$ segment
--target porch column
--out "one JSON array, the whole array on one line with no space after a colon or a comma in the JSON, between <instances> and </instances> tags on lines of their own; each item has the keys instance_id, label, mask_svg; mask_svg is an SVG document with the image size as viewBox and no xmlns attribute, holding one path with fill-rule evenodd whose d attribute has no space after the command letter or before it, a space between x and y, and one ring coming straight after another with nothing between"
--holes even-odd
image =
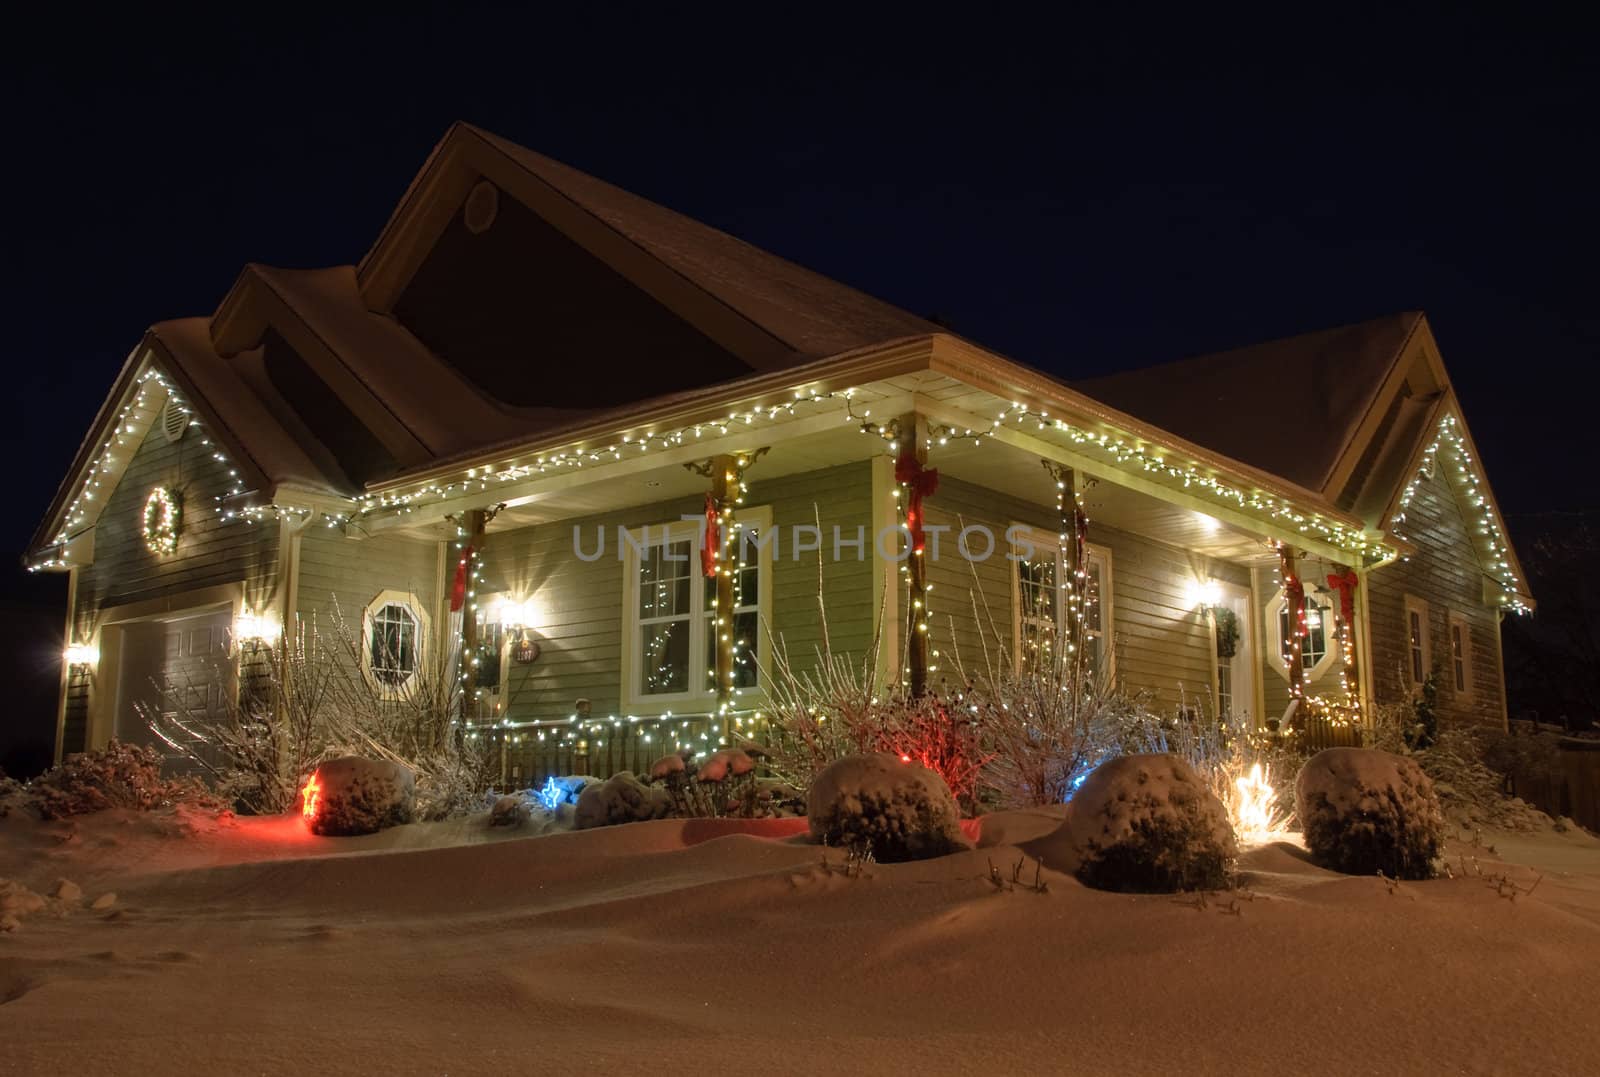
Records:
<instances>
[{"instance_id":1,"label":"porch column","mask_svg":"<svg viewBox=\"0 0 1600 1077\"><path fill-rule=\"evenodd\" d=\"M1298 574L1296 549L1280 541L1277 545L1280 561L1280 573L1287 607L1290 611L1290 625L1289 654L1287 658L1291 701L1304 702L1303 638L1306 634L1304 585ZM1296 707L1290 726L1294 731L1303 728L1305 716L1302 707Z\"/></svg>"},{"instance_id":2,"label":"porch column","mask_svg":"<svg viewBox=\"0 0 1600 1077\"><path fill-rule=\"evenodd\" d=\"M1044 458L1042 464L1055 482L1058 517L1057 536L1062 555L1063 577L1057 585L1065 593L1061 605L1065 623L1057 627L1057 635L1071 650L1067 659L1072 685L1081 687L1086 655L1087 575L1085 560L1086 522L1081 511L1078 498L1078 482L1075 470Z\"/></svg>"},{"instance_id":3,"label":"porch column","mask_svg":"<svg viewBox=\"0 0 1600 1077\"><path fill-rule=\"evenodd\" d=\"M463 514L461 528L463 533L465 568L465 584L467 598L462 607L460 659L462 670L462 699L461 708L464 721L476 721L478 682L476 660L478 633L474 579L485 538L489 512L481 509L471 509Z\"/></svg>"},{"instance_id":4,"label":"porch column","mask_svg":"<svg viewBox=\"0 0 1600 1077\"><path fill-rule=\"evenodd\" d=\"M735 568L729 555L732 537L733 507L739 497L739 462L732 454L714 457L711 462L712 496L718 519L718 548L716 552L715 603L714 628L715 636L715 681L717 710L720 714L732 706L734 675L734 652L733 637L735 597L733 572Z\"/></svg>"},{"instance_id":5,"label":"porch column","mask_svg":"<svg viewBox=\"0 0 1600 1077\"><path fill-rule=\"evenodd\" d=\"M908 547L907 565L909 598L906 621L909 693L916 698L927 693L929 656L927 597L927 567L921 540L922 530L922 498L931 492L926 485L926 477L932 475L936 484L936 472L927 471L927 419L914 411L898 418L896 481L901 487L901 506L905 516Z\"/></svg>"}]
</instances>

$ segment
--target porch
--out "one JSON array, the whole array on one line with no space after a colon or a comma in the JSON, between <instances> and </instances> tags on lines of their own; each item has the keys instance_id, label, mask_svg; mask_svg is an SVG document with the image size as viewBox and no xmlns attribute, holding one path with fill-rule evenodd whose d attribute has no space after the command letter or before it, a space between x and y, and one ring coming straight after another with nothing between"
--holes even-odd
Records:
<instances>
[{"instance_id":1,"label":"porch","mask_svg":"<svg viewBox=\"0 0 1600 1077\"><path fill-rule=\"evenodd\" d=\"M583 467L486 469L461 494L372 514L364 525L372 535L445 543L436 617L448 626L452 567L464 573L459 631L467 654L472 736L489 741L505 786L539 786L549 775L644 770L660 755L765 736L764 687L772 676L775 644L802 671L824 650L862 664L874 652L877 683L911 689L919 667L927 688L951 687L998 665L1021 663L1038 622L1067 617L1071 581L1081 577L1096 655L1122 691L1140 694L1155 711L1194 718L1223 714L1252 729L1277 724L1296 697L1360 701L1361 618L1343 623L1339 589L1323 582L1364 560L1352 537L1258 488L1241 496L1155 457L1141 441L1099 438L951 376L921 370L841 393L820 391L755 421L701 424L695 436L647 434L639 448L590 451ZM909 488L895 474L907 443L939 480L923 504L924 554L906 555ZM1355 739L1348 708L1331 715L1303 704L1292 717L1304 743L1317 746ZM726 542L727 559L707 578L699 560L708 494ZM1304 584L1304 606L1294 610L1282 577L1287 565ZM1074 504L1087 520L1078 536Z\"/></svg>"}]
</instances>

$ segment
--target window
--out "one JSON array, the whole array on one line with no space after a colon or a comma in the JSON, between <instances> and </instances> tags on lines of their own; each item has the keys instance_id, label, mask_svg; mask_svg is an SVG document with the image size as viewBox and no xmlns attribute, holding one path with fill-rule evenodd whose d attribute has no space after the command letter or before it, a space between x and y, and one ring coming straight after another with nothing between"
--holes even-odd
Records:
<instances>
[{"instance_id":1,"label":"window","mask_svg":"<svg viewBox=\"0 0 1600 1077\"><path fill-rule=\"evenodd\" d=\"M624 679L624 705L630 709L663 710L685 705L709 705L715 696L716 632L716 579L703 576L698 550L699 522L685 522L647 527L631 533L624 549L626 553ZM764 541L770 529L770 509L738 513L741 562L734 576L733 644L735 690L759 689L767 659L761 641L761 618L770 607L770 542Z\"/></svg>"},{"instance_id":2,"label":"window","mask_svg":"<svg viewBox=\"0 0 1600 1077\"><path fill-rule=\"evenodd\" d=\"M426 643L427 621L422 605L415 596L395 591L383 591L370 603L365 611L363 660L369 674L381 690L398 693L408 688L420 668Z\"/></svg>"},{"instance_id":3,"label":"window","mask_svg":"<svg viewBox=\"0 0 1600 1077\"><path fill-rule=\"evenodd\" d=\"M1067 557L1056 536L1029 528L1021 534L1027 545L1020 543L1013 549L1016 662L1018 670L1044 667L1051 661L1059 645L1059 635L1066 622L1066 605L1069 599ZM1106 628L1110 622L1111 552L1106 548L1088 545L1084 570L1084 630L1090 672L1096 674L1107 669L1110 656Z\"/></svg>"},{"instance_id":4,"label":"window","mask_svg":"<svg viewBox=\"0 0 1600 1077\"><path fill-rule=\"evenodd\" d=\"M1309 671L1315 669L1328 655L1328 645L1324 610L1311 595L1307 595L1304 603L1306 635L1301 638L1301 660L1303 668ZM1291 612L1286 602L1281 605L1278 615L1279 621L1280 658L1287 664L1290 659L1294 632L1299 628L1291 623Z\"/></svg>"},{"instance_id":5,"label":"window","mask_svg":"<svg viewBox=\"0 0 1600 1077\"><path fill-rule=\"evenodd\" d=\"M1456 692L1465 694L1471 687L1471 636L1470 625L1462 614L1451 613L1448 620L1451 655L1451 666L1452 682Z\"/></svg>"},{"instance_id":6,"label":"window","mask_svg":"<svg viewBox=\"0 0 1600 1077\"><path fill-rule=\"evenodd\" d=\"M1326 674L1339 658L1339 650L1331 622L1332 614L1331 608L1323 606L1315 595L1308 592L1305 599L1304 615L1307 634L1301 638L1301 663L1306 681L1316 681ZM1264 629L1269 638L1267 645L1275 646L1280 661L1268 663L1283 677L1288 680L1294 633L1298 627L1294 613L1289 606L1284 590L1280 588L1266 605Z\"/></svg>"},{"instance_id":7,"label":"window","mask_svg":"<svg viewBox=\"0 0 1600 1077\"><path fill-rule=\"evenodd\" d=\"M1431 645L1429 637L1429 608L1427 602L1407 594L1403 600L1404 618L1403 623L1406 647L1405 667L1412 685L1420 687L1432 672Z\"/></svg>"}]
</instances>

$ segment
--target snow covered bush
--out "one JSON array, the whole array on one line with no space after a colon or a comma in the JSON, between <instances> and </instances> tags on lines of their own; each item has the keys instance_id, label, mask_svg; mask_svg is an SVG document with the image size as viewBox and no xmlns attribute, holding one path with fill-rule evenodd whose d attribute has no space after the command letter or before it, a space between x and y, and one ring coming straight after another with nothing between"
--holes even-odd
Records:
<instances>
[{"instance_id":1,"label":"snow covered bush","mask_svg":"<svg viewBox=\"0 0 1600 1077\"><path fill-rule=\"evenodd\" d=\"M408 768L390 761L349 756L328 760L320 764L304 788L302 810L310 830L320 835L341 836L368 834L392 826L412 822L415 816L416 796L415 777Z\"/></svg>"},{"instance_id":2,"label":"snow covered bush","mask_svg":"<svg viewBox=\"0 0 1600 1077\"><path fill-rule=\"evenodd\" d=\"M1330 748L1315 755L1302 768L1296 783L1296 805L1308 849L1318 864L1349 874L1383 873L1392 878L1416 879L1429 878L1445 832L1440 803L1430 780L1415 760L1370 748Z\"/></svg>"},{"instance_id":3,"label":"snow covered bush","mask_svg":"<svg viewBox=\"0 0 1600 1077\"><path fill-rule=\"evenodd\" d=\"M629 771L621 771L603 781L586 784L578 795L574 817L574 828L584 829L665 818L671 810L671 800L664 789L645 784Z\"/></svg>"},{"instance_id":4,"label":"snow covered bush","mask_svg":"<svg viewBox=\"0 0 1600 1077\"><path fill-rule=\"evenodd\" d=\"M407 768L415 777L418 817L435 820L480 809L482 793L489 783L484 742L463 734L457 723L462 704L456 652L447 647L426 648L414 673L400 686L379 685L368 673L363 660L373 645L368 628L346 622L335 600L330 630L323 632L315 619L298 623L291 632L241 655L238 699L227 696L220 714L193 714L185 703L189 685L169 685L157 704L140 708L147 725L170 749L209 779L218 792L252 813L292 811L300 791L299 781L319 760L351 755L384 759Z\"/></svg>"},{"instance_id":5,"label":"snow covered bush","mask_svg":"<svg viewBox=\"0 0 1600 1077\"><path fill-rule=\"evenodd\" d=\"M154 748L112 740L104 749L72 754L28 785L27 800L48 820L115 808L149 810L181 802L217 809L223 806L198 780L191 778L164 778L160 772L165 757Z\"/></svg>"},{"instance_id":6,"label":"snow covered bush","mask_svg":"<svg viewBox=\"0 0 1600 1077\"><path fill-rule=\"evenodd\" d=\"M1237 848L1225 806L1202 776L1180 756L1164 753L1141 753L1112 758L1095 769L1073 795L1066 821L1048 843L1066 863L1054 865L1069 868L1085 885L1114 891L1155 892L1222 888L1228 885Z\"/></svg>"},{"instance_id":7,"label":"snow covered bush","mask_svg":"<svg viewBox=\"0 0 1600 1077\"><path fill-rule=\"evenodd\" d=\"M875 859L886 862L913 860L939 856L966 847L956 802L946 782L935 772L918 763L887 754L863 754L844 757L823 768L811 784L806 801L811 837L830 845L869 849Z\"/></svg>"}]
</instances>

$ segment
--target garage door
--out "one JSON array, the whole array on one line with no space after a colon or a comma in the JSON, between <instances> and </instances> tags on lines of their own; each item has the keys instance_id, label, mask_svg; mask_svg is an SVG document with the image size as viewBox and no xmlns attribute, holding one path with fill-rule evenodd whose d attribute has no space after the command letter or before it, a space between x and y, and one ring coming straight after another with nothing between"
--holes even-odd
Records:
<instances>
[{"instance_id":1,"label":"garage door","mask_svg":"<svg viewBox=\"0 0 1600 1077\"><path fill-rule=\"evenodd\" d=\"M198 743L178 726L223 716L232 680L232 664L227 653L232 614L225 610L210 614L130 625L124 630L120 667L117 736L126 741L152 745L169 754L168 769L171 773L187 773L202 769L179 757L148 728L142 712L153 708L164 717L163 727L173 732L175 740Z\"/></svg>"}]
</instances>

